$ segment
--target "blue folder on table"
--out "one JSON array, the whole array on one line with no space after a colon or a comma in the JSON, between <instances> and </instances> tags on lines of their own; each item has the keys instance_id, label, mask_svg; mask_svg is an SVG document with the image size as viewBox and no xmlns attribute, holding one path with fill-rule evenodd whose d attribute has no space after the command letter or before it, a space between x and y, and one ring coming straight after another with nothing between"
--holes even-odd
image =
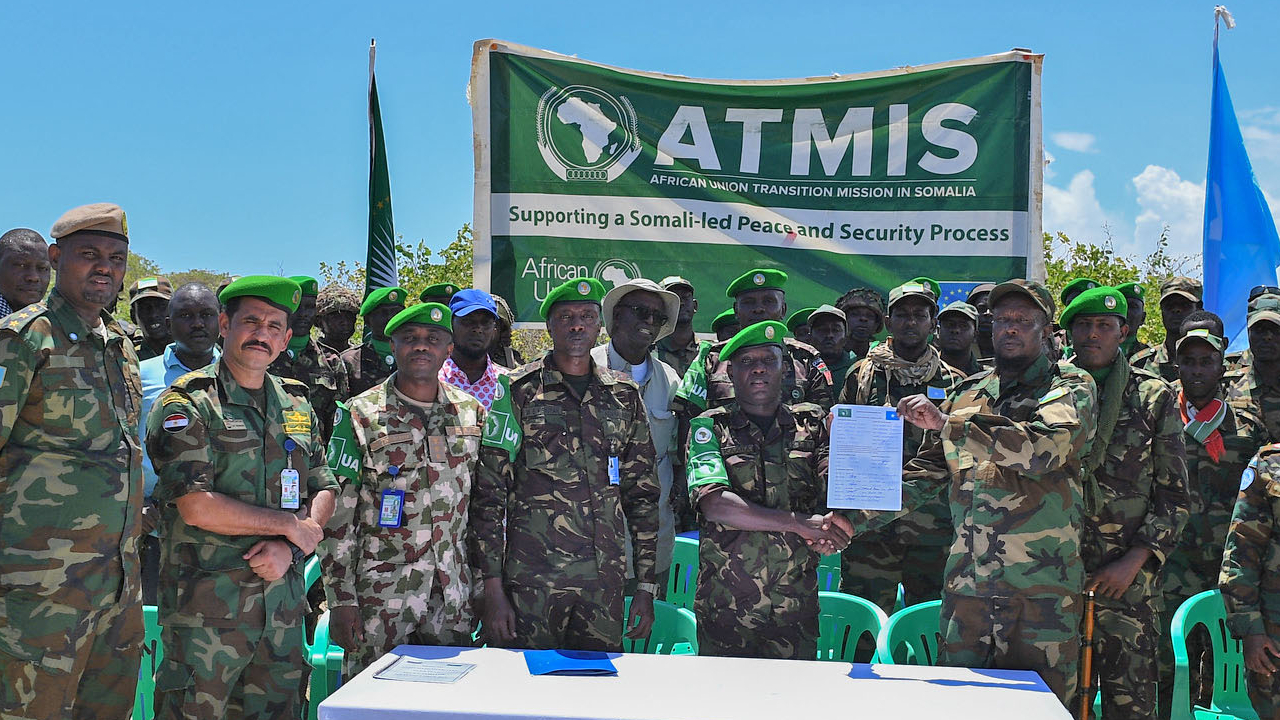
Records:
<instances>
[{"instance_id":1,"label":"blue folder on table","mask_svg":"<svg viewBox=\"0 0 1280 720\"><path fill-rule=\"evenodd\" d=\"M608 653L596 651L546 650L535 651L530 650L523 653L529 672L534 675L587 676L617 676L617 670L611 661Z\"/></svg>"}]
</instances>

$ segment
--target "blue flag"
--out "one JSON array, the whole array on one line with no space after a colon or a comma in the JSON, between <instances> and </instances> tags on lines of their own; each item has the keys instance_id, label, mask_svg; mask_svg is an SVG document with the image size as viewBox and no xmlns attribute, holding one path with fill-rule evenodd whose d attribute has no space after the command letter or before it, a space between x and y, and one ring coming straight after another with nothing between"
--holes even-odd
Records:
<instances>
[{"instance_id":1,"label":"blue flag","mask_svg":"<svg viewBox=\"0 0 1280 720\"><path fill-rule=\"evenodd\" d=\"M1246 321L1248 292L1257 285L1276 285L1276 269L1280 264L1280 242L1272 215L1252 170L1219 59L1215 27L1211 122L1204 219L1203 250L1204 276L1204 308L1222 317L1231 350L1241 349L1247 345Z\"/></svg>"}]
</instances>

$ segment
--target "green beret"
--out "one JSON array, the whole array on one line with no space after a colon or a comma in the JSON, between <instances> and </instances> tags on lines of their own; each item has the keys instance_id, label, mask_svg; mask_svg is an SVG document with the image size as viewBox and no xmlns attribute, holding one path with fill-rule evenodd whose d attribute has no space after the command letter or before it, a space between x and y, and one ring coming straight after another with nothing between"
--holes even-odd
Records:
<instances>
[{"instance_id":1,"label":"green beret","mask_svg":"<svg viewBox=\"0 0 1280 720\"><path fill-rule=\"evenodd\" d=\"M1127 316L1127 302L1124 296L1115 288L1104 286L1099 286L1084 291L1073 300L1062 312L1059 323L1062 328L1069 330L1073 319L1078 315L1116 315L1123 321Z\"/></svg>"},{"instance_id":2,"label":"green beret","mask_svg":"<svg viewBox=\"0 0 1280 720\"><path fill-rule=\"evenodd\" d=\"M548 318L552 306L559 302L593 302L599 305L606 292L601 282L594 278L580 277L571 279L553 289L540 306L540 313L544 320Z\"/></svg>"},{"instance_id":3,"label":"green beret","mask_svg":"<svg viewBox=\"0 0 1280 720\"><path fill-rule=\"evenodd\" d=\"M1213 334L1207 328L1195 328L1188 331L1176 344L1175 352L1180 352L1186 343L1198 341L1206 343L1219 352L1223 352L1225 348L1225 343L1223 339Z\"/></svg>"},{"instance_id":4,"label":"green beret","mask_svg":"<svg viewBox=\"0 0 1280 720\"><path fill-rule=\"evenodd\" d=\"M776 345L782 347L787 328L782 323L775 321L764 321L745 327L725 343L724 347L720 350L719 357L731 360L733 355L739 350L750 347L766 345Z\"/></svg>"},{"instance_id":5,"label":"green beret","mask_svg":"<svg viewBox=\"0 0 1280 720\"><path fill-rule=\"evenodd\" d=\"M941 298L941 290L938 282L928 277L922 276L913 279L909 282L927 285L934 297L935 303Z\"/></svg>"},{"instance_id":6,"label":"green beret","mask_svg":"<svg viewBox=\"0 0 1280 720\"><path fill-rule=\"evenodd\" d=\"M1114 287L1129 300L1144 300L1145 287L1141 284L1136 282L1126 282Z\"/></svg>"},{"instance_id":7,"label":"green beret","mask_svg":"<svg viewBox=\"0 0 1280 720\"><path fill-rule=\"evenodd\" d=\"M746 291L762 289L781 289L785 284L788 278L788 274L780 270L758 268L747 272L732 281L727 289L727 296L734 299L739 294Z\"/></svg>"},{"instance_id":8,"label":"green beret","mask_svg":"<svg viewBox=\"0 0 1280 720\"><path fill-rule=\"evenodd\" d=\"M385 330L386 334L390 335L400 327L406 324L418 324L438 327L452 333L452 315L450 309L444 304L434 303L421 303L405 309L396 314L387 324Z\"/></svg>"},{"instance_id":9,"label":"green beret","mask_svg":"<svg viewBox=\"0 0 1280 720\"><path fill-rule=\"evenodd\" d=\"M808 307L796 311L787 319L786 324L788 331L794 333L797 328L802 325L808 324L810 316L818 308L814 307Z\"/></svg>"},{"instance_id":10,"label":"green beret","mask_svg":"<svg viewBox=\"0 0 1280 720\"><path fill-rule=\"evenodd\" d=\"M461 289L455 284L449 283L436 283L425 288L419 295L419 299L426 302L427 298L436 297L445 297L450 298Z\"/></svg>"},{"instance_id":11,"label":"green beret","mask_svg":"<svg viewBox=\"0 0 1280 720\"><path fill-rule=\"evenodd\" d=\"M299 285L303 296L317 296L319 292L318 282L315 278L307 276L293 276L289 277Z\"/></svg>"},{"instance_id":12,"label":"green beret","mask_svg":"<svg viewBox=\"0 0 1280 720\"><path fill-rule=\"evenodd\" d=\"M382 305L394 305L405 306L408 294L402 287L394 286L376 289L369 294L360 306L360 315L364 317Z\"/></svg>"},{"instance_id":13,"label":"green beret","mask_svg":"<svg viewBox=\"0 0 1280 720\"><path fill-rule=\"evenodd\" d=\"M297 310L301 299L301 288L295 280L276 276L252 275L242 277L227 285L218 296L219 301L225 305L229 300L238 297L257 297L291 314Z\"/></svg>"},{"instance_id":14,"label":"green beret","mask_svg":"<svg viewBox=\"0 0 1280 720\"><path fill-rule=\"evenodd\" d=\"M1060 302L1067 303L1067 296L1076 293L1080 293L1101 286L1101 283L1091 278L1085 277L1071 279L1063 288L1060 293L1059 298Z\"/></svg>"},{"instance_id":15,"label":"green beret","mask_svg":"<svg viewBox=\"0 0 1280 720\"><path fill-rule=\"evenodd\" d=\"M718 331L722 327L727 324L736 322L736 317L734 309L730 308L720 313L713 319L711 329L713 333Z\"/></svg>"}]
</instances>

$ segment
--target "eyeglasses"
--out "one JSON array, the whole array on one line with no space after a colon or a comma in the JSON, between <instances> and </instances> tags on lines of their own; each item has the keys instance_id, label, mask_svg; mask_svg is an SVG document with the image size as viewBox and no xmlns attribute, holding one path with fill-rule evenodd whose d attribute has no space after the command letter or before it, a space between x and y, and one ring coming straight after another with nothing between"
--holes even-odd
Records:
<instances>
[{"instance_id":1,"label":"eyeglasses","mask_svg":"<svg viewBox=\"0 0 1280 720\"><path fill-rule=\"evenodd\" d=\"M1265 294L1275 294L1280 295L1280 287L1263 285L1258 285L1251 289L1248 297L1248 301L1253 301L1258 297Z\"/></svg>"},{"instance_id":2,"label":"eyeglasses","mask_svg":"<svg viewBox=\"0 0 1280 720\"><path fill-rule=\"evenodd\" d=\"M658 325L662 325L667 322L668 316L660 310L656 310L635 305L618 305L633 314L638 320L651 322Z\"/></svg>"}]
</instances>

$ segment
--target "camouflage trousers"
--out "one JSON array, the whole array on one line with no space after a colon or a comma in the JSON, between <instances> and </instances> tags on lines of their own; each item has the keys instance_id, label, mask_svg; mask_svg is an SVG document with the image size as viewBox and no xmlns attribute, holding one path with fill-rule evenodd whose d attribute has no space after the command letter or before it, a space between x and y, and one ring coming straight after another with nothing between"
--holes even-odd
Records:
<instances>
[{"instance_id":1,"label":"camouflage trousers","mask_svg":"<svg viewBox=\"0 0 1280 720\"><path fill-rule=\"evenodd\" d=\"M619 586L609 587L597 586L579 589L568 589L507 585L505 589L516 617L515 638L507 645L512 648L589 650L617 652L621 651L624 607L623 589Z\"/></svg>"},{"instance_id":2,"label":"camouflage trousers","mask_svg":"<svg viewBox=\"0 0 1280 720\"><path fill-rule=\"evenodd\" d=\"M841 554L841 576L840 591L871 601L891 615L895 609L899 582L903 587L907 606L941 598L945 567L949 551L949 546L937 544L906 544L896 539L890 531L883 530L853 540Z\"/></svg>"},{"instance_id":3,"label":"camouflage trousers","mask_svg":"<svg viewBox=\"0 0 1280 720\"><path fill-rule=\"evenodd\" d=\"M1173 699L1174 661L1171 639L1171 625L1173 616L1181 605L1190 596L1164 594L1164 609L1158 615L1161 637L1169 639L1159 643L1158 666L1158 717L1164 720L1170 719ZM1203 627L1197 626L1187 638L1190 690L1190 698L1193 705L1197 703L1207 707L1212 694L1214 670L1213 663L1212 640Z\"/></svg>"},{"instance_id":4,"label":"camouflage trousers","mask_svg":"<svg viewBox=\"0 0 1280 720\"><path fill-rule=\"evenodd\" d=\"M1102 696L1102 716L1109 720L1131 718L1146 719L1156 717L1160 631L1156 613L1148 607L1120 607L1120 601L1098 598L1096 602L1093 644L1092 668L1095 680L1093 692Z\"/></svg>"},{"instance_id":5,"label":"camouflage trousers","mask_svg":"<svg viewBox=\"0 0 1280 720\"><path fill-rule=\"evenodd\" d=\"M1077 692L1080 651L1079 630L1083 603L1078 596L1036 595L1001 597L973 597L944 592L941 605L939 664L960 667L1031 670L1037 672L1049 688L1070 709Z\"/></svg>"},{"instance_id":6,"label":"camouflage trousers","mask_svg":"<svg viewBox=\"0 0 1280 720\"><path fill-rule=\"evenodd\" d=\"M303 650L304 628L301 624L292 627L260 629L250 628L162 627L164 658L156 675L155 720L184 719L243 718L300 719L303 711L298 692L305 665Z\"/></svg>"},{"instance_id":7,"label":"camouflage trousers","mask_svg":"<svg viewBox=\"0 0 1280 720\"><path fill-rule=\"evenodd\" d=\"M427 596L363 597L358 599L364 639L359 652L345 652L343 666L343 678L353 678L371 663L401 644L451 646L471 646L476 622L471 612L458 613L447 607L440 586L436 582Z\"/></svg>"},{"instance_id":8,"label":"camouflage trousers","mask_svg":"<svg viewBox=\"0 0 1280 720\"><path fill-rule=\"evenodd\" d=\"M84 612L24 592L10 591L0 596L0 719L17 718L128 718L134 705L144 632L141 604L136 599L94 612Z\"/></svg>"},{"instance_id":9,"label":"camouflage trousers","mask_svg":"<svg viewBox=\"0 0 1280 720\"><path fill-rule=\"evenodd\" d=\"M1261 720L1280 720L1280 673L1274 674L1269 678L1258 673L1247 671L1247 686L1248 694L1254 709ZM1267 622L1266 626L1267 634L1274 640L1280 641L1280 626Z\"/></svg>"},{"instance_id":10,"label":"camouflage trousers","mask_svg":"<svg viewBox=\"0 0 1280 720\"><path fill-rule=\"evenodd\" d=\"M781 597L776 593L758 594L754 604L743 608L736 597L729 603L721 603L718 598L701 596L694 601L697 620L698 654L705 656L814 660L817 656L818 620L818 600L816 590L808 597Z\"/></svg>"}]
</instances>

